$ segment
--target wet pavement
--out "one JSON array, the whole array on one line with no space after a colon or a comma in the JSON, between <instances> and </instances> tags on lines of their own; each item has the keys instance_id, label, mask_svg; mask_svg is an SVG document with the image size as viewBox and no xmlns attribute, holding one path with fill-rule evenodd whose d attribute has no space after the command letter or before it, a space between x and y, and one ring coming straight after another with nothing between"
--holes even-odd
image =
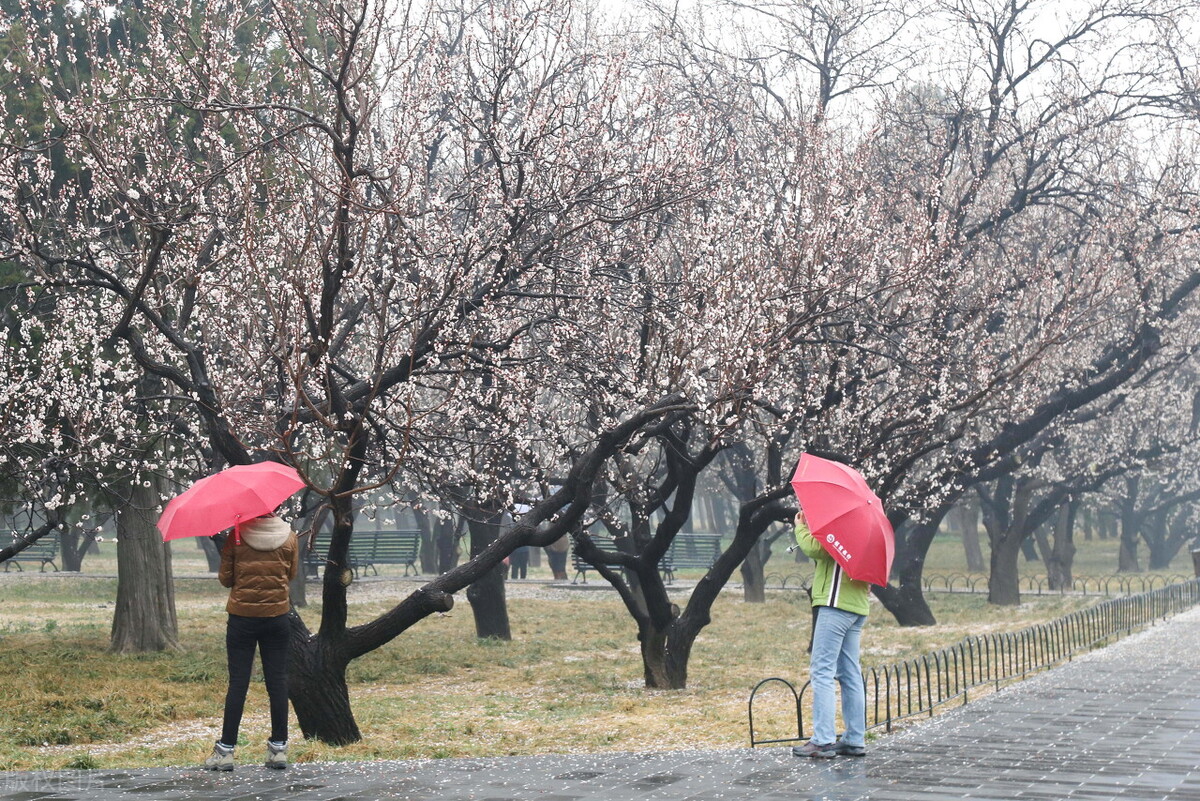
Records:
<instances>
[{"instance_id":1,"label":"wet pavement","mask_svg":"<svg viewBox=\"0 0 1200 801\"><path fill-rule=\"evenodd\" d=\"M412 801L634 801L738 801L745 799L848 801L938 801L948 799L986 799L1200 801L1200 609L1196 609L1091 654L870 744L868 756L819 762L794 758L786 747L713 751L687 751L392 762L301 764L280 772L257 765L240 765L233 773L213 774L192 767L139 770L0 773L0 801L105 801L122 798L161 801L407 800Z\"/></svg>"}]
</instances>

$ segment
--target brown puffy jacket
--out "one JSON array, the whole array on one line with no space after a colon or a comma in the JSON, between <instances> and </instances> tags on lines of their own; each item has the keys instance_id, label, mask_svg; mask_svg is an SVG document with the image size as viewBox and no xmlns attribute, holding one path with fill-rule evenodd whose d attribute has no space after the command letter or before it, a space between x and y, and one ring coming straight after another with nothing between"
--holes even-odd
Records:
<instances>
[{"instance_id":1,"label":"brown puffy jacket","mask_svg":"<svg viewBox=\"0 0 1200 801\"><path fill-rule=\"evenodd\" d=\"M240 527L241 544L235 544L235 537L230 534L222 551L219 578L222 585L231 589L226 609L231 614L249 617L273 617L288 613L290 609L289 583L299 572L299 549L296 536L286 522L276 517L266 517L253 520Z\"/></svg>"}]
</instances>

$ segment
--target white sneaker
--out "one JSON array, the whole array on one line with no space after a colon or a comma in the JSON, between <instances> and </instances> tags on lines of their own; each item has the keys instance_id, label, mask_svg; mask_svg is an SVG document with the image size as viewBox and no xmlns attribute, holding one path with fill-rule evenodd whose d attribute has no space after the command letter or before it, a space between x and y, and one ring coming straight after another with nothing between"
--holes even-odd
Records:
<instances>
[{"instance_id":1,"label":"white sneaker","mask_svg":"<svg viewBox=\"0 0 1200 801\"><path fill-rule=\"evenodd\" d=\"M234 766L234 749L225 746L218 742L214 746L212 753L205 761L204 768L208 770L227 771L232 771Z\"/></svg>"},{"instance_id":2,"label":"white sneaker","mask_svg":"<svg viewBox=\"0 0 1200 801\"><path fill-rule=\"evenodd\" d=\"M264 764L269 768L280 769L285 769L288 765L287 752L286 754L287 744L278 745L268 740L267 747L267 756Z\"/></svg>"}]
</instances>

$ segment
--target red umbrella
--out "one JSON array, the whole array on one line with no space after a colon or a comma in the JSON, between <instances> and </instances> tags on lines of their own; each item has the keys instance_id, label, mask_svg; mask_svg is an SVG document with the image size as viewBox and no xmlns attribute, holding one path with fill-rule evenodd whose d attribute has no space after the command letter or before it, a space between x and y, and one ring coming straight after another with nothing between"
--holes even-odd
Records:
<instances>
[{"instance_id":1,"label":"red umbrella","mask_svg":"<svg viewBox=\"0 0 1200 801\"><path fill-rule=\"evenodd\" d=\"M894 556L894 531L884 512L879 498L873 493L860 473L847 465L804 453L801 457L791 483L812 533L825 549L844 569L851 578L882 586L886 585Z\"/></svg>"},{"instance_id":2,"label":"red umbrella","mask_svg":"<svg viewBox=\"0 0 1200 801\"><path fill-rule=\"evenodd\" d=\"M238 523L273 512L280 504L304 485L296 470L289 466L273 462L234 466L195 482L190 488L169 502L158 523L164 541L193 536L208 536L234 526Z\"/></svg>"}]
</instances>

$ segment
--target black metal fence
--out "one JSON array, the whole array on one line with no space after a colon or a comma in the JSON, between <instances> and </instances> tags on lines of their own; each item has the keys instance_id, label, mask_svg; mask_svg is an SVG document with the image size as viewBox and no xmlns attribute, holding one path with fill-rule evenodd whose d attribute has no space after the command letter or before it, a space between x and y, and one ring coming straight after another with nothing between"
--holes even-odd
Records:
<instances>
[{"instance_id":1,"label":"black metal fence","mask_svg":"<svg viewBox=\"0 0 1200 801\"><path fill-rule=\"evenodd\" d=\"M966 704L971 690L985 687L999 689L1002 683L1016 680L1059 663L1108 641L1200 604L1200 579L1190 579L1173 585L1130 596L1114 598L1053 621L1014 632L967 637L959 643L924 656L887 665L867 668L863 675L867 697L867 728L891 730L897 722L920 715L932 715L939 706L961 699ZM791 683L776 677L760 681L751 694L748 707L751 746L805 740L802 708L809 685L807 681L798 692ZM761 688L780 682L790 690L796 704L797 734L795 738L758 739L754 727L754 701Z\"/></svg>"},{"instance_id":2,"label":"black metal fence","mask_svg":"<svg viewBox=\"0 0 1200 801\"><path fill-rule=\"evenodd\" d=\"M1020 592L1038 595L1061 594L1095 595L1107 597L1143 593L1191 580L1192 577L1183 574L1163 575L1134 575L1130 574L1093 577L1075 577L1069 586L1052 587L1048 577L1038 575L1022 577L1019 582ZM988 579L986 575L955 573L922 577L923 590L927 592L941 591L975 593L988 593ZM789 574L768 574L764 578L767 589L803 590L811 585L811 575L793 573Z\"/></svg>"}]
</instances>

